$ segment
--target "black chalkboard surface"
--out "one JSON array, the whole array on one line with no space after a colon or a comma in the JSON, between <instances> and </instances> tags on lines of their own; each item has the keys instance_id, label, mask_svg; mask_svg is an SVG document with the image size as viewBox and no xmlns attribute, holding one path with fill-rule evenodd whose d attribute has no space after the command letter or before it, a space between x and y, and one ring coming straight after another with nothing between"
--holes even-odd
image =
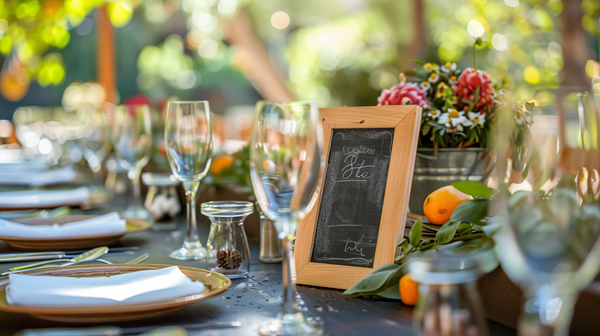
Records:
<instances>
[{"instance_id":1,"label":"black chalkboard surface","mask_svg":"<svg viewBox=\"0 0 600 336\"><path fill-rule=\"evenodd\" d=\"M325 178L316 226L311 262L373 268L373 264L382 212L395 128L354 128L352 129L333 129Z\"/></svg>"}]
</instances>

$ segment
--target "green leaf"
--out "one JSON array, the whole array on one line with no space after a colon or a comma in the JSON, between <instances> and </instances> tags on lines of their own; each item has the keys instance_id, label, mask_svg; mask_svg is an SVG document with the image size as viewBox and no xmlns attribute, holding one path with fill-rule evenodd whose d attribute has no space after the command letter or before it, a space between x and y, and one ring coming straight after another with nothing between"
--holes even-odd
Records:
<instances>
[{"instance_id":1,"label":"green leaf","mask_svg":"<svg viewBox=\"0 0 600 336\"><path fill-rule=\"evenodd\" d=\"M472 233L470 224L468 223L464 223L463 221L458 227L458 232L459 236L463 236L468 235Z\"/></svg>"},{"instance_id":2,"label":"green leaf","mask_svg":"<svg viewBox=\"0 0 600 336\"><path fill-rule=\"evenodd\" d=\"M414 224L410 231L409 236L409 241L411 245L415 247L419 245L421 240L422 228L422 217L419 217L418 221Z\"/></svg>"},{"instance_id":3,"label":"green leaf","mask_svg":"<svg viewBox=\"0 0 600 336\"><path fill-rule=\"evenodd\" d=\"M466 201L457 206L453 212L450 220L453 222L475 222L481 220L487 216L488 212L489 199L475 199Z\"/></svg>"},{"instance_id":4,"label":"green leaf","mask_svg":"<svg viewBox=\"0 0 600 336\"><path fill-rule=\"evenodd\" d=\"M389 287L384 290L377 293L376 295L383 298L397 300L401 300L401 299L399 291L399 284L398 282L395 286Z\"/></svg>"},{"instance_id":5,"label":"green leaf","mask_svg":"<svg viewBox=\"0 0 600 336\"><path fill-rule=\"evenodd\" d=\"M423 223L422 222L422 226L427 228L429 229L437 232L439 230L440 226L438 225Z\"/></svg>"},{"instance_id":6,"label":"green leaf","mask_svg":"<svg viewBox=\"0 0 600 336\"><path fill-rule=\"evenodd\" d=\"M419 251L421 252L433 249L437 246L437 241L434 239L430 239L421 243L421 245Z\"/></svg>"},{"instance_id":7,"label":"green leaf","mask_svg":"<svg viewBox=\"0 0 600 336\"><path fill-rule=\"evenodd\" d=\"M535 111L536 107L536 104L533 102L526 102L525 105L526 110L530 112L531 112Z\"/></svg>"},{"instance_id":8,"label":"green leaf","mask_svg":"<svg viewBox=\"0 0 600 336\"><path fill-rule=\"evenodd\" d=\"M436 237L438 244L445 244L451 241L455 234L457 230L460 223L461 222L447 222L442 226L438 232L437 231Z\"/></svg>"},{"instance_id":9,"label":"green leaf","mask_svg":"<svg viewBox=\"0 0 600 336\"><path fill-rule=\"evenodd\" d=\"M413 60L411 61L419 65L423 65L426 63L420 60Z\"/></svg>"},{"instance_id":10,"label":"green leaf","mask_svg":"<svg viewBox=\"0 0 600 336\"><path fill-rule=\"evenodd\" d=\"M428 123L425 123L422 127L422 133L423 135L427 135L431 129L432 126Z\"/></svg>"},{"instance_id":11,"label":"green leaf","mask_svg":"<svg viewBox=\"0 0 600 336\"><path fill-rule=\"evenodd\" d=\"M452 183L453 187L466 194L474 197L485 198L490 198L493 193L493 189L487 187L484 183L473 181L460 181Z\"/></svg>"},{"instance_id":12,"label":"green leaf","mask_svg":"<svg viewBox=\"0 0 600 336\"><path fill-rule=\"evenodd\" d=\"M404 238L401 243L400 243L396 246L401 246L403 251L406 252L408 250L409 244L408 239L406 238Z\"/></svg>"},{"instance_id":13,"label":"green leaf","mask_svg":"<svg viewBox=\"0 0 600 336\"><path fill-rule=\"evenodd\" d=\"M385 289L384 287L391 279L396 278L400 279L402 270L402 265L392 264L385 264L378 268L344 292L344 294L356 297L372 296Z\"/></svg>"}]
</instances>

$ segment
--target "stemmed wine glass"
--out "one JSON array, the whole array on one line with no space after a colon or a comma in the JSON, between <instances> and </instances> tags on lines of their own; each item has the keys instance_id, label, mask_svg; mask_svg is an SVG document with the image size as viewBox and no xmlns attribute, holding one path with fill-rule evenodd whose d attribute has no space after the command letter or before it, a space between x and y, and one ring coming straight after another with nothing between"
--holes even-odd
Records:
<instances>
[{"instance_id":1,"label":"stemmed wine glass","mask_svg":"<svg viewBox=\"0 0 600 336\"><path fill-rule=\"evenodd\" d=\"M277 103L258 101L256 109L256 114L250 151L250 173L254 192L261 209L266 216L275 222L275 227L282 241L283 252L283 280L284 288L282 309L277 318L260 328L259 333L263 335L322 335L322 328L308 322L299 310L295 297L295 290L292 239L294 238L298 222L312 207L316 201L324 166L323 147L323 132L316 103L312 102L295 102Z\"/></svg>"},{"instance_id":2,"label":"stemmed wine glass","mask_svg":"<svg viewBox=\"0 0 600 336\"><path fill-rule=\"evenodd\" d=\"M102 109L90 110L81 110L76 112L83 129L81 142L83 146L83 155L92 171L94 178L94 182L100 186L103 182L101 179L101 170L103 161L107 157L111 150L110 135L110 128L107 114L113 115L115 106L107 103Z\"/></svg>"},{"instance_id":3,"label":"stemmed wine glass","mask_svg":"<svg viewBox=\"0 0 600 336\"><path fill-rule=\"evenodd\" d=\"M142 203L140 181L141 170L146 166L149 161L152 142L150 108L146 105L135 105L133 106L117 106L115 109L112 132L113 143L117 157L122 162L126 163L128 170L128 177L132 180L134 195L132 204L124 211L122 215L128 218L147 219L151 218L149 212L143 207Z\"/></svg>"},{"instance_id":4,"label":"stemmed wine glass","mask_svg":"<svg viewBox=\"0 0 600 336\"><path fill-rule=\"evenodd\" d=\"M201 180L207 173L211 163L212 147L212 130L211 115L208 101L170 101L168 107L165 134L166 153L170 167L173 173L184 185L187 203L187 231L185 240L181 248L171 253L169 257L179 260L198 260L206 257L206 250L199 241L197 231L195 197Z\"/></svg>"},{"instance_id":5,"label":"stemmed wine glass","mask_svg":"<svg viewBox=\"0 0 600 336\"><path fill-rule=\"evenodd\" d=\"M517 328L520 335L567 335L578 295L595 277L600 266L600 182L599 139L597 133L600 125L600 115L591 94L585 92L560 89L550 95L555 102L538 110L531 105L515 109L504 104L505 109L498 114L496 154L498 158L496 172L498 176L499 192L493 204L498 228L493 237L496 242L496 251L503 268L510 279L522 288L525 297ZM539 112L543 113L534 117Z\"/></svg>"}]
</instances>

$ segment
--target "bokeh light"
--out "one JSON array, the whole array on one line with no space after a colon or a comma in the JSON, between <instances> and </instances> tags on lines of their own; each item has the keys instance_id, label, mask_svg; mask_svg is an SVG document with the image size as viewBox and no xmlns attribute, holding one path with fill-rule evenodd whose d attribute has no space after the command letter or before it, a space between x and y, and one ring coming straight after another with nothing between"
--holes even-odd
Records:
<instances>
[{"instance_id":1,"label":"bokeh light","mask_svg":"<svg viewBox=\"0 0 600 336\"><path fill-rule=\"evenodd\" d=\"M467 26L467 30L470 35L474 37L480 37L484 35L485 29L483 25L480 21L476 20L470 20Z\"/></svg>"},{"instance_id":2,"label":"bokeh light","mask_svg":"<svg viewBox=\"0 0 600 336\"><path fill-rule=\"evenodd\" d=\"M286 13L282 11L279 11L274 13L271 17L271 23L274 28L282 30L288 27L290 23L290 16Z\"/></svg>"}]
</instances>

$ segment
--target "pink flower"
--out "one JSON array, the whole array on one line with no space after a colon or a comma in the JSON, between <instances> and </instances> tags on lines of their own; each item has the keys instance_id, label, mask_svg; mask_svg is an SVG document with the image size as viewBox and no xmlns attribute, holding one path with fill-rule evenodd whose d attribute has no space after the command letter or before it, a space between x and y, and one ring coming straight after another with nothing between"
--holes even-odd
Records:
<instances>
[{"instance_id":1,"label":"pink flower","mask_svg":"<svg viewBox=\"0 0 600 336\"><path fill-rule=\"evenodd\" d=\"M488 111L488 107L492 109L494 102L493 96L495 92L491 85L491 78L486 72L479 70L475 70L472 68L467 68L462 73L458 79L457 84L452 86L452 90L458 99L457 109L463 110L469 105L463 102L463 99L471 101L475 98L475 91L480 87L479 98L474 107L473 106L473 111L481 111L485 113Z\"/></svg>"},{"instance_id":2,"label":"pink flower","mask_svg":"<svg viewBox=\"0 0 600 336\"><path fill-rule=\"evenodd\" d=\"M425 93L417 84L411 83L399 84L394 86L389 89L384 89L378 99L378 106L387 105L408 105L406 104L418 105L425 108L430 106L429 102L427 101Z\"/></svg>"}]
</instances>

